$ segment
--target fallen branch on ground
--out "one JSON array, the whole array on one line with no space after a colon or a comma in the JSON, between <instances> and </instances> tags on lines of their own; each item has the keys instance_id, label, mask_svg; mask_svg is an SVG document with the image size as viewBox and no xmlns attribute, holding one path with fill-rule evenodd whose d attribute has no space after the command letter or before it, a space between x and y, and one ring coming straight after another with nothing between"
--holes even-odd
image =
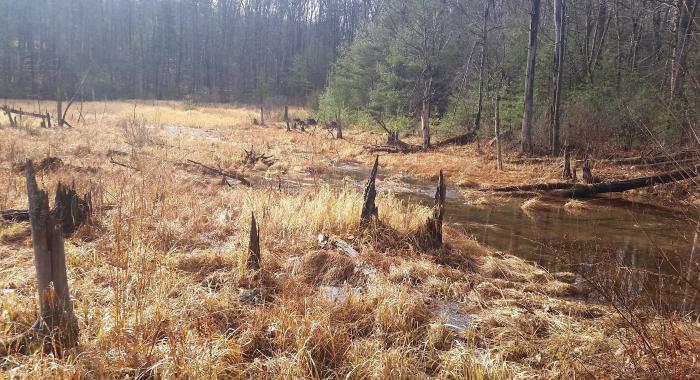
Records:
<instances>
[{"instance_id":1,"label":"fallen branch on ground","mask_svg":"<svg viewBox=\"0 0 700 380\"><path fill-rule=\"evenodd\" d=\"M202 163L188 159L187 162L201 167L211 174L224 177L225 178L229 178L237 180L244 185L249 187L253 186L246 178L241 175L237 173L228 172L221 169L217 169L206 165Z\"/></svg>"},{"instance_id":2,"label":"fallen branch on ground","mask_svg":"<svg viewBox=\"0 0 700 380\"><path fill-rule=\"evenodd\" d=\"M464 145L470 143L476 139L476 132L470 131L458 136L453 137L442 141L434 145L436 147L441 147L451 145Z\"/></svg>"}]
</instances>

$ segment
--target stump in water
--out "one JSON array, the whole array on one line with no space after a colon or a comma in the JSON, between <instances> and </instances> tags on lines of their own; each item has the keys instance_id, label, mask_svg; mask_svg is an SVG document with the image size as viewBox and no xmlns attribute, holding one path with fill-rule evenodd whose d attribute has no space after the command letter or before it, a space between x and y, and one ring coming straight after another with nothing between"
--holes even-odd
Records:
<instances>
[{"instance_id":1,"label":"stump in water","mask_svg":"<svg viewBox=\"0 0 700 380\"><path fill-rule=\"evenodd\" d=\"M33 167L31 161L27 161L26 168L26 175L29 203L29 210L35 267L37 275L37 288L40 306L40 317L30 330L8 342L0 342L0 356L8 355L17 352L27 352L33 341L42 340L45 351L61 355L63 350L75 346L78 342L79 331L78 323L73 311L73 307L69 292L64 246L63 231L49 209L48 194L38 188Z\"/></svg>"},{"instance_id":2,"label":"stump in water","mask_svg":"<svg viewBox=\"0 0 700 380\"><path fill-rule=\"evenodd\" d=\"M248 253L247 268L253 270L259 270L260 268L261 253L260 252L260 243L257 223L255 218L254 213L251 213L251 221Z\"/></svg>"},{"instance_id":3,"label":"stump in water","mask_svg":"<svg viewBox=\"0 0 700 380\"><path fill-rule=\"evenodd\" d=\"M570 160L571 156L570 152L570 148L568 144L566 144L564 148L564 167L562 177L565 179L570 179L574 178L571 171L571 167Z\"/></svg>"},{"instance_id":4,"label":"stump in water","mask_svg":"<svg viewBox=\"0 0 700 380\"><path fill-rule=\"evenodd\" d=\"M76 193L74 185L70 187L64 185L59 182L55 196L55 204L53 214L55 221L61 224L64 235L69 235L75 232L77 228L87 222L91 216L92 206L91 197L90 193L86 194L83 199Z\"/></svg>"},{"instance_id":5,"label":"stump in water","mask_svg":"<svg viewBox=\"0 0 700 380\"><path fill-rule=\"evenodd\" d=\"M427 242L431 248L440 248L443 244L442 227L444 215L444 204L446 197L446 187L444 180L443 171L441 170L439 175L437 188L435 195L435 203L433 207L432 216L428 219L427 226Z\"/></svg>"},{"instance_id":6,"label":"stump in water","mask_svg":"<svg viewBox=\"0 0 700 380\"><path fill-rule=\"evenodd\" d=\"M595 181L594 177L593 177L590 165L590 162L587 157L584 161L582 169L582 176L585 183L590 184L594 183Z\"/></svg>"},{"instance_id":7,"label":"stump in water","mask_svg":"<svg viewBox=\"0 0 700 380\"><path fill-rule=\"evenodd\" d=\"M366 186L363 197L363 205L361 214L360 225L365 226L373 219L378 219L378 209L375 203L377 193L376 190L376 177L378 169L378 156L377 156Z\"/></svg>"}]
</instances>

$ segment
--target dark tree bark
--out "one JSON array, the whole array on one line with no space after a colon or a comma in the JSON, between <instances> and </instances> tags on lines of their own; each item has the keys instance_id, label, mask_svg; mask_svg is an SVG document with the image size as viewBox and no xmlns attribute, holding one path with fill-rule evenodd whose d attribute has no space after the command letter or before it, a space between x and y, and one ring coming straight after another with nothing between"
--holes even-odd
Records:
<instances>
[{"instance_id":1,"label":"dark tree bark","mask_svg":"<svg viewBox=\"0 0 700 380\"><path fill-rule=\"evenodd\" d=\"M64 350L74 347L78 343L79 331L77 318L75 317L68 284L63 232L60 225L54 218L49 209L48 194L38 188L32 163L28 160L25 169L29 202L29 212L36 273L40 315L39 319L29 331L10 341L0 343L0 357L15 352L27 352L32 340L43 339L44 350L59 355L63 355Z\"/></svg>"},{"instance_id":2,"label":"dark tree bark","mask_svg":"<svg viewBox=\"0 0 700 380\"><path fill-rule=\"evenodd\" d=\"M533 108L534 98L534 90L535 74L537 51L537 43L540 15L540 0L532 0L532 8L530 18L530 24L527 65L526 74L524 110L522 125L521 153L532 154L532 141L533 119L534 112Z\"/></svg>"},{"instance_id":3,"label":"dark tree bark","mask_svg":"<svg viewBox=\"0 0 700 380\"><path fill-rule=\"evenodd\" d=\"M568 144L566 144L564 148L564 167L562 177L565 179L571 179L573 178L571 170L570 156L571 156L570 148Z\"/></svg>"},{"instance_id":4,"label":"dark tree bark","mask_svg":"<svg viewBox=\"0 0 700 380\"><path fill-rule=\"evenodd\" d=\"M565 0L554 0L555 39L555 52L553 78L553 89L551 127L551 146L552 154L558 155L560 150L560 129L561 107L561 99L563 79L563 67L565 52L565 19L566 15L565 8Z\"/></svg>"},{"instance_id":5,"label":"dark tree bark","mask_svg":"<svg viewBox=\"0 0 700 380\"><path fill-rule=\"evenodd\" d=\"M432 215L428 220L427 225L427 242L430 247L439 248L443 246L443 231L442 229L445 209L446 187L444 180L443 172L441 169L439 176L436 192L434 197L435 201L433 208Z\"/></svg>"},{"instance_id":6,"label":"dark tree bark","mask_svg":"<svg viewBox=\"0 0 700 380\"><path fill-rule=\"evenodd\" d=\"M499 171L503 170L503 165L501 147L500 117L500 100L501 102L500 94L497 94L495 104L495 126L496 152L496 158L497 170Z\"/></svg>"},{"instance_id":7,"label":"dark tree bark","mask_svg":"<svg viewBox=\"0 0 700 380\"><path fill-rule=\"evenodd\" d=\"M486 2L486 7L483 14L483 20L481 32L482 45L480 62L479 66L480 70L479 75L479 87L478 94L477 109L474 124L474 131L478 132L481 125L484 91L486 76L486 63L488 52L488 20L492 1L490 0Z\"/></svg>"},{"instance_id":8,"label":"dark tree bark","mask_svg":"<svg viewBox=\"0 0 700 380\"><path fill-rule=\"evenodd\" d=\"M247 268L253 270L258 270L261 268L260 263L261 259L261 255L259 235L257 223L255 218L254 213L251 213L251 219L249 239L248 256L247 264Z\"/></svg>"},{"instance_id":9,"label":"dark tree bark","mask_svg":"<svg viewBox=\"0 0 700 380\"><path fill-rule=\"evenodd\" d=\"M373 220L378 219L378 209L375 203L377 193L376 190L376 179L378 168L378 156L377 156L364 191L363 198L363 205L360 218L360 225L365 226Z\"/></svg>"}]
</instances>

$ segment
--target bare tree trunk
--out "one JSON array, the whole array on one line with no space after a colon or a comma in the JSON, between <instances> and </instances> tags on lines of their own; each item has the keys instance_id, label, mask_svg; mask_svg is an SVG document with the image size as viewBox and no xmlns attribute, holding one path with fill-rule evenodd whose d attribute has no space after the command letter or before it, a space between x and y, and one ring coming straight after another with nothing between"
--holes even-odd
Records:
<instances>
[{"instance_id":1,"label":"bare tree trunk","mask_svg":"<svg viewBox=\"0 0 700 380\"><path fill-rule=\"evenodd\" d=\"M671 77L671 94L672 98L682 95L683 91L684 80L686 72L686 63L691 41L694 20L699 1L695 0L678 0L678 18L676 34L676 41L673 53L673 57Z\"/></svg>"},{"instance_id":2,"label":"bare tree trunk","mask_svg":"<svg viewBox=\"0 0 700 380\"><path fill-rule=\"evenodd\" d=\"M63 106L62 81L62 68L60 67L60 63L58 63L57 71L56 88L56 98L57 122L59 127L63 127L64 123L63 116Z\"/></svg>"},{"instance_id":3,"label":"bare tree trunk","mask_svg":"<svg viewBox=\"0 0 700 380\"><path fill-rule=\"evenodd\" d=\"M480 62L479 87L477 109L474 124L474 131L478 131L480 129L481 123L483 104L483 96L485 84L485 71L486 59L488 52L487 45L488 41L488 26L487 24L491 5L491 1L488 1L485 8L483 18L482 31L481 29L482 46Z\"/></svg>"},{"instance_id":4,"label":"bare tree trunk","mask_svg":"<svg viewBox=\"0 0 700 380\"><path fill-rule=\"evenodd\" d=\"M599 0L598 13L596 20L596 24L593 39L593 44L590 50L590 53L588 57L587 68L589 79L592 83L594 79L595 68L598 62L604 43L607 30L608 20L608 0Z\"/></svg>"},{"instance_id":5,"label":"bare tree trunk","mask_svg":"<svg viewBox=\"0 0 700 380\"><path fill-rule=\"evenodd\" d=\"M423 95L421 103L421 121L422 143L423 148L426 149L430 148L431 144L430 127L430 118L431 104L430 99L432 83L432 78L424 78L424 86ZM427 76L430 74L424 74Z\"/></svg>"},{"instance_id":6,"label":"bare tree trunk","mask_svg":"<svg viewBox=\"0 0 700 380\"><path fill-rule=\"evenodd\" d=\"M287 131L291 131L289 119L288 108L288 106L285 106L284 111L284 120L286 124Z\"/></svg>"},{"instance_id":7,"label":"bare tree trunk","mask_svg":"<svg viewBox=\"0 0 700 380\"><path fill-rule=\"evenodd\" d=\"M526 76L525 98L524 105L524 111L522 124L521 153L532 153L533 106L534 96L534 86L536 62L537 50L537 39L539 26L540 12L540 0L532 0L532 7L530 23L529 40Z\"/></svg>"},{"instance_id":8,"label":"bare tree trunk","mask_svg":"<svg viewBox=\"0 0 700 380\"><path fill-rule=\"evenodd\" d=\"M260 107L260 125L264 126L265 125L264 112L264 108L262 104Z\"/></svg>"},{"instance_id":9,"label":"bare tree trunk","mask_svg":"<svg viewBox=\"0 0 700 380\"><path fill-rule=\"evenodd\" d=\"M500 118L500 100L501 102L500 94L497 94L495 104L495 122L496 156L497 170L502 172L503 167L501 147Z\"/></svg>"},{"instance_id":10,"label":"bare tree trunk","mask_svg":"<svg viewBox=\"0 0 700 380\"><path fill-rule=\"evenodd\" d=\"M342 123L339 118L338 120L337 118L337 136L336 134L337 139L343 139L343 136Z\"/></svg>"},{"instance_id":11,"label":"bare tree trunk","mask_svg":"<svg viewBox=\"0 0 700 380\"><path fill-rule=\"evenodd\" d=\"M552 154L558 154L560 150L560 128L561 106L561 96L562 78L565 47L565 7L564 0L554 0L555 35L555 59L553 77L553 81L554 89L552 103L551 138L551 144Z\"/></svg>"}]
</instances>

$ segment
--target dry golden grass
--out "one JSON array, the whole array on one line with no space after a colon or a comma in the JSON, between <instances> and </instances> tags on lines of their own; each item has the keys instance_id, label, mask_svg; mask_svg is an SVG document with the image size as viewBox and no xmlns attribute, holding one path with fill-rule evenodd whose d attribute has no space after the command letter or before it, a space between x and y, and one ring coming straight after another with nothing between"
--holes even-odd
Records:
<instances>
[{"instance_id":1,"label":"dry golden grass","mask_svg":"<svg viewBox=\"0 0 700 380\"><path fill-rule=\"evenodd\" d=\"M45 130L30 126L0 133L0 208L26 208L23 174L15 169L26 158L60 157L62 163L39 171L40 186L53 190L57 181L74 182L81 192L92 190L96 206L115 205L110 209L100 209L91 225L85 226L66 242L70 284L81 329L80 345L62 358L42 354L14 355L0 361L1 377L26 378L405 378L476 379L491 378L654 377L660 364L673 378L690 377L699 371L698 323L654 316L633 324L625 323L608 305L583 302L587 290L546 272L514 256L495 254L454 230L446 228L447 249L425 251L415 238L431 211L382 193L377 200L382 224L363 231L358 224L362 195L352 187L334 189L319 183L293 191L277 190L277 175L292 179L316 176L344 160L370 161L357 142L382 137L349 131L352 141L330 140L323 132L289 133L270 114L268 127L251 126L248 117L256 111L209 105L190 109L177 102L138 103L134 115L133 102L86 103L85 122L76 122L73 129ZM26 329L36 318L34 268L26 224L0 225L0 341ZM476 167L458 161L465 148L381 160L383 165L432 177L437 162L460 181L488 165L486 161L475 157ZM188 158L257 178L255 188L222 185L220 178L204 176L200 170L181 163ZM250 212L256 215L261 231L262 269L256 274L245 269ZM318 246L317 234L339 235L361 252L357 259ZM252 146L279 159L272 166L242 167L241 154ZM469 319L468 326L457 329L438 310L447 303L457 306L456 317ZM260 289L264 304L247 304L238 295L250 288ZM110 163L110 157L138 169L132 170ZM640 349L640 335L654 350Z\"/></svg>"}]
</instances>

